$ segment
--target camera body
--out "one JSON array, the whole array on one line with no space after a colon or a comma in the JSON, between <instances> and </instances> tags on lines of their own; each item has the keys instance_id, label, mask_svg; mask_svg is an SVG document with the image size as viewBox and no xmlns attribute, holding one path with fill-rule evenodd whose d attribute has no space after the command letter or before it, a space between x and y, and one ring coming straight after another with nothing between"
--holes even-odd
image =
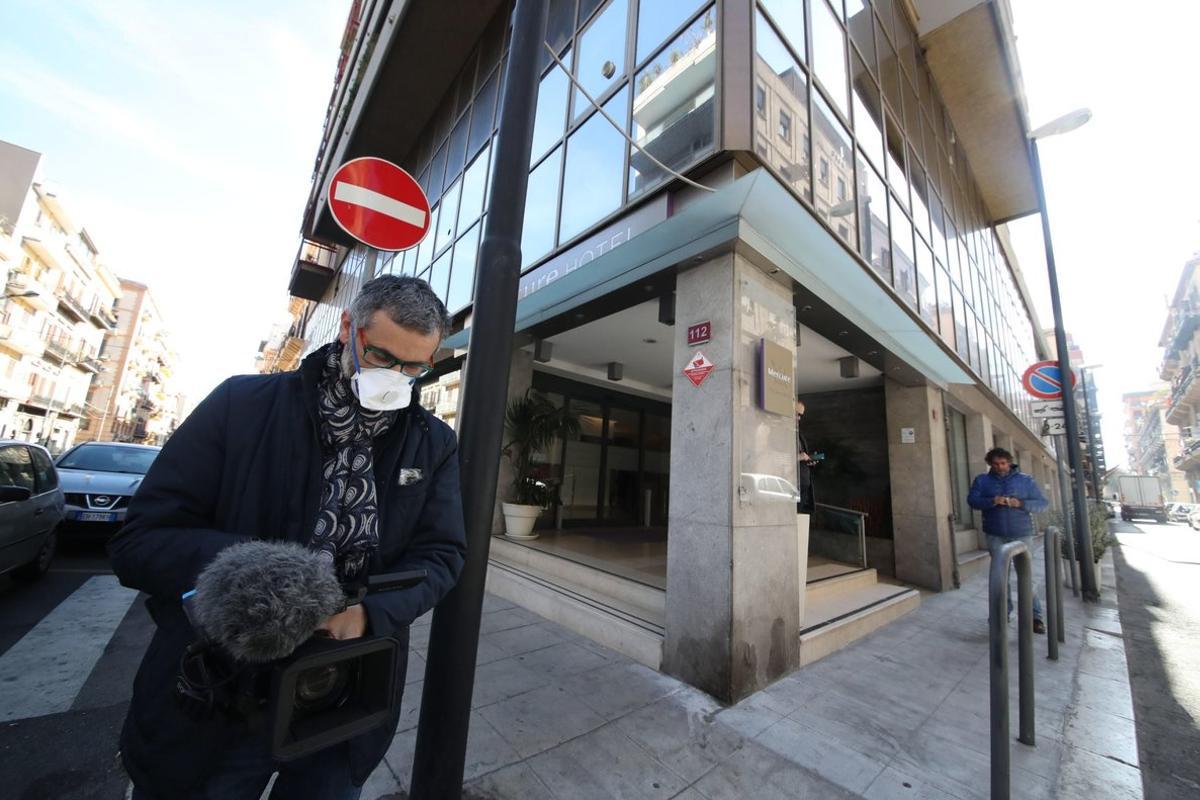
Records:
<instances>
[{"instance_id":1,"label":"camera body","mask_svg":"<svg viewBox=\"0 0 1200 800\"><path fill-rule=\"evenodd\" d=\"M202 636L185 650L174 692L176 701L189 716L204 720L218 715L268 735L272 757L279 762L292 760L324 749L357 736L385 722L392 715L399 698L396 669L402 654L400 642L393 637L372 635L346 640L336 640L320 629L285 657L264 664L236 660L221 643ZM425 580L426 570L368 577L364 583L343 586L349 604L357 603L370 593L410 588ZM199 633L191 608L194 592L183 598L183 608Z\"/></svg>"}]
</instances>

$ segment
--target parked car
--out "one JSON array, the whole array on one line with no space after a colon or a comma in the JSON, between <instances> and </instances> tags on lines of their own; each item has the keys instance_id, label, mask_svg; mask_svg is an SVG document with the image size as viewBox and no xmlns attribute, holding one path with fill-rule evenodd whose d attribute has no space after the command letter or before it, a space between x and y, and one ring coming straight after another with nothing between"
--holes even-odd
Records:
<instances>
[{"instance_id":1,"label":"parked car","mask_svg":"<svg viewBox=\"0 0 1200 800\"><path fill-rule=\"evenodd\" d=\"M1106 509L1106 517L1109 519L1114 519L1119 512L1119 504L1113 500L1104 500L1103 502Z\"/></svg>"},{"instance_id":2,"label":"parked car","mask_svg":"<svg viewBox=\"0 0 1200 800\"><path fill-rule=\"evenodd\" d=\"M65 536L109 537L123 524L129 503L160 450L158 447L123 443L104 443L90 442L77 445L60 456L57 463L66 503L66 518L60 528Z\"/></svg>"},{"instance_id":3,"label":"parked car","mask_svg":"<svg viewBox=\"0 0 1200 800\"><path fill-rule=\"evenodd\" d=\"M1191 512L1197 508L1196 504L1177 502L1173 502L1167 504L1167 516L1169 521L1174 522L1186 522Z\"/></svg>"},{"instance_id":4,"label":"parked car","mask_svg":"<svg viewBox=\"0 0 1200 800\"><path fill-rule=\"evenodd\" d=\"M1192 529L1196 530L1200 530L1200 506L1199 506L1189 514L1187 522Z\"/></svg>"},{"instance_id":5,"label":"parked car","mask_svg":"<svg viewBox=\"0 0 1200 800\"><path fill-rule=\"evenodd\" d=\"M38 445L14 441L0 441L0 573L11 572L17 579L30 580L41 577L49 567L56 549L56 529L64 516L64 497L56 470L48 452Z\"/></svg>"}]
</instances>

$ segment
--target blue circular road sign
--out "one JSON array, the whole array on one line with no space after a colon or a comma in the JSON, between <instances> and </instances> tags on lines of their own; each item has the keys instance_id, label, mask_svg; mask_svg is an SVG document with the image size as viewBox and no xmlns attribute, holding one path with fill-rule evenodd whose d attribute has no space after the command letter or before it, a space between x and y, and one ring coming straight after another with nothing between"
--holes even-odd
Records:
<instances>
[{"instance_id":1,"label":"blue circular road sign","mask_svg":"<svg viewBox=\"0 0 1200 800\"><path fill-rule=\"evenodd\" d=\"M1028 393L1037 398L1050 400L1062 398L1063 380L1061 368L1057 361L1042 361L1034 364L1027 369L1022 378L1022 382ZM1076 381L1073 373L1070 383L1074 388Z\"/></svg>"}]
</instances>

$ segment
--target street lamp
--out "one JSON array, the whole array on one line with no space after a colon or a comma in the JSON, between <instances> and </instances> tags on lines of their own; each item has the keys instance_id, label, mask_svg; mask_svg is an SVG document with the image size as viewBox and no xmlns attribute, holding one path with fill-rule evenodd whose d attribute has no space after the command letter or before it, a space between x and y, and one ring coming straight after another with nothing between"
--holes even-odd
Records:
<instances>
[{"instance_id":1,"label":"street lamp","mask_svg":"<svg viewBox=\"0 0 1200 800\"><path fill-rule=\"evenodd\" d=\"M4 299L26 298L35 297L40 294L34 290L27 290L22 292L14 293L5 292L3 296Z\"/></svg>"},{"instance_id":2,"label":"street lamp","mask_svg":"<svg viewBox=\"0 0 1200 800\"><path fill-rule=\"evenodd\" d=\"M1038 139L1069 132L1076 129L1091 119L1091 112L1087 109L1078 109L1062 116L1028 133L1031 163L1041 218L1055 330L1056 347L1062 379L1062 391L1069 466L1074 478L1074 501L1076 552L1081 563L1080 574L1083 595L1086 600L1099 601L1099 589L1095 584L1089 517L1079 438L1079 428L1065 328L1063 322L1060 296L1038 147Z\"/></svg>"}]
</instances>

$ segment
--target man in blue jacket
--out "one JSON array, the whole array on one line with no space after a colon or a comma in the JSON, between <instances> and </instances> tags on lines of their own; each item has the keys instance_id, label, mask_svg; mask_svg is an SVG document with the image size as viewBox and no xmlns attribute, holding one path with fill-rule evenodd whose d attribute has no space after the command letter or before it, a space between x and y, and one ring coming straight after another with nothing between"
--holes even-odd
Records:
<instances>
[{"instance_id":1,"label":"man in blue jacket","mask_svg":"<svg viewBox=\"0 0 1200 800\"><path fill-rule=\"evenodd\" d=\"M1035 532L1031 514L1046 510L1048 503L1034 480L1020 471L1014 462L1012 454L1002 448L993 448L984 457L990 469L974 479L968 497L968 504L981 512L983 530L986 536L989 551L994 559L1005 542L1022 541L1032 550L1032 538ZM1033 603L1034 631L1039 634L1046 633L1041 602L1034 591ZM1008 602L1008 613L1011 618L1013 603L1010 583Z\"/></svg>"},{"instance_id":2,"label":"man in blue jacket","mask_svg":"<svg viewBox=\"0 0 1200 800\"><path fill-rule=\"evenodd\" d=\"M108 545L114 570L124 585L143 591L157 629L135 678L132 701L121 736L121 758L135 785L134 798L218 798L256 800L278 769L272 799L353 800L387 750L398 722L398 707L388 723L340 745L280 766L271 761L265 733L254 734L220 716L197 720L178 707L173 694L183 652L196 636L182 610L180 596L195 586L198 574L227 546L253 538L299 542L326 556L343 581L368 575L425 569L429 577L415 588L373 595L326 620L322 627L339 640L371 634L396 637L406 655L409 623L438 603L457 582L466 549L454 431L419 406L413 381L427 373L448 324L446 309L425 281L388 275L367 282L342 318L338 338L306 357L297 372L228 378L195 409L164 447L130 505L126 524ZM399 659L395 685L404 686L405 658Z\"/></svg>"}]
</instances>

